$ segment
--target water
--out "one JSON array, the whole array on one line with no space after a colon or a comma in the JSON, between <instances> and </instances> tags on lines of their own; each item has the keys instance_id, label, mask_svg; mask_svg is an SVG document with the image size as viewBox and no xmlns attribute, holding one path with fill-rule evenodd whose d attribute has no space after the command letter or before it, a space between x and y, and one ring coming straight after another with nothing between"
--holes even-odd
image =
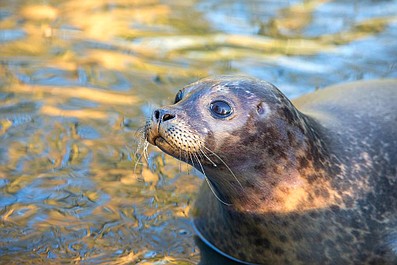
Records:
<instances>
[{"instance_id":1,"label":"water","mask_svg":"<svg viewBox=\"0 0 397 265\"><path fill-rule=\"evenodd\" d=\"M205 0L171 1L144 0L88 1L26 1L4 0L0 5L0 264L49 264L70 263L97 264L189 264L206 263L214 254L203 254L200 243L195 240L188 214L202 180L195 172L153 148L149 149L149 158L136 166L140 137L137 132L154 106L170 103L179 88L206 75L243 73L270 81L292 98L333 83L352 80L397 77L397 1L261 1Z\"/></svg>"}]
</instances>

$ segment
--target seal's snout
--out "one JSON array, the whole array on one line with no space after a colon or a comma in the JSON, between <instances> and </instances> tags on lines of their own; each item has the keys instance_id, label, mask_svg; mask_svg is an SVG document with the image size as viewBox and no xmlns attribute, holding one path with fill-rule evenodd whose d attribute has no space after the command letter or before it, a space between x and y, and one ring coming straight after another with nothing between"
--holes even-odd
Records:
<instances>
[{"instance_id":1,"label":"seal's snout","mask_svg":"<svg viewBox=\"0 0 397 265\"><path fill-rule=\"evenodd\" d=\"M152 118L154 123L159 124L168 120L174 119L175 117L175 115L171 113L167 110L162 109L158 109L154 111L153 114Z\"/></svg>"},{"instance_id":2,"label":"seal's snout","mask_svg":"<svg viewBox=\"0 0 397 265\"><path fill-rule=\"evenodd\" d=\"M145 137L148 142L154 145L157 145L156 139L157 140L166 136L165 133L170 126L173 126L167 122L173 120L176 116L172 111L164 108L162 109L158 109L154 111L153 111L151 119L149 119L145 128Z\"/></svg>"}]
</instances>

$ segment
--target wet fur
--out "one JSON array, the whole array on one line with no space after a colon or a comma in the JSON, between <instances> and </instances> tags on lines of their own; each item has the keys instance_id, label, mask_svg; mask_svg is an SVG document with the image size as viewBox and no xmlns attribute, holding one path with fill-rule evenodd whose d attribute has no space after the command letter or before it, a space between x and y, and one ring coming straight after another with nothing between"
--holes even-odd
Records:
<instances>
[{"instance_id":1,"label":"wet fur","mask_svg":"<svg viewBox=\"0 0 397 265\"><path fill-rule=\"evenodd\" d=\"M255 79L240 77L220 77L215 79L206 79L185 88L185 100L166 109L174 113L194 135L200 139L199 148L194 152L181 151L180 145L159 146L162 150L196 167L208 177L210 186L203 184L198 197L194 214L196 227L201 236L222 252L243 261L262 264L396 264L397 216L397 80L357 82L325 89L296 100L293 105L279 90L270 84ZM211 95L228 98L246 114L226 122L212 122L203 105ZM198 152L207 146L212 147L203 154ZM180 156L181 152L189 155Z\"/></svg>"}]
</instances>

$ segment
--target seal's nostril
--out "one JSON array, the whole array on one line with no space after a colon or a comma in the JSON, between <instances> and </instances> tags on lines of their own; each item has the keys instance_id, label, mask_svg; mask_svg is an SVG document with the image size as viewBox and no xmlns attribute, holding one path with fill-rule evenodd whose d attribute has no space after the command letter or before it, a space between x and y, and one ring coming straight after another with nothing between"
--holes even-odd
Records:
<instances>
[{"instance_id":1,"label":"seal's nostril","mask_svg":"<svg viewBox=\"0 0 397 265\"><path fill-rule=\"evenodd\" d=\"M154 111L154 116L157 121L159 120L160 116L160 112L161 111L158 110Z\"/></svg>"},{"instance_id":2,"label":"seal's nostril","mask_svg":"<svg viewBox=\"0 0 397 265\"><path fill-rule=\"evenodd\" d=\"M160 109L153 111L153 121L157 123L159 123L167 121L172 119L175 118L175 115L170 113L166 113L169 111L161 109Z\"/></svg>"},{"instance_id":3,"label":"seal's nostril","mask_svg":"<svg viewBox=\"0 0 397 265\"><path fill-rule=\"evenodd\" d=\"M176 115L168 114L164 114L162 118L162 121L165 121L173 119L175 116Z\"/></svg>"}]
</instances>

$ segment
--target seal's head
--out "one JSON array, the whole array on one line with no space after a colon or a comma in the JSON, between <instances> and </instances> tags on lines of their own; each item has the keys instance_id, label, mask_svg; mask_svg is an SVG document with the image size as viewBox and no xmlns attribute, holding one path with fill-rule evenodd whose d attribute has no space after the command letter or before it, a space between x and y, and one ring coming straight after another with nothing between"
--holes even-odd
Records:
<instances>
[{"instance_id":1,"label":"seal's head","mask_svg":"<svg viewBox=\"0 0 397 265\"><path fill-rule=\"evenodd\" d=\"M269 178L277 168L289 167L285 163L294 163L298 154L296 146L305 147L304 140L302 134L305 129L298 112L284 95L276 88L272 84L252 78L237 76L220 76L222 77L203 79L184 88L177 93L174 104L155 110L147 123L145 132L147 140L152 144L157 146L166 153L192 165L207 176L213 189L222 201L230 204L236 196L241 200L242 186L251 186L255 183L252 176L256 171L269 176L268 183L279 180ZM275 160L278 166L274 167Z\"/></svg>"}]
</instances>

